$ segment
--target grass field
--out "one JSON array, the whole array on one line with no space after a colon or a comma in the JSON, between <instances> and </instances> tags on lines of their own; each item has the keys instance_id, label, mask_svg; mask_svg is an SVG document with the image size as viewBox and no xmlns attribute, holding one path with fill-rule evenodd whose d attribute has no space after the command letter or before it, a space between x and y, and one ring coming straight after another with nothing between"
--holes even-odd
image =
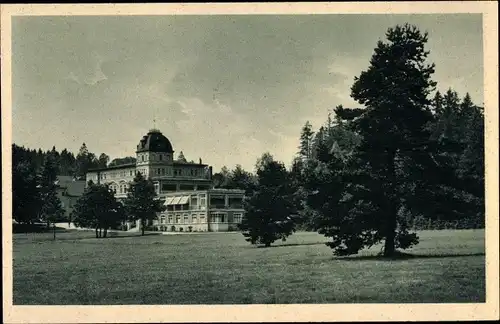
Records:
<instances>
[{"instance_id":1,"label":"grass field","mask_svg":"<svg viewBox=\"0 0 500 324\"><path fill-rule=\"evenodd\" d=\"M94 232L72 231L57 233L58 241L51 241L52 234L14 234L13 239L13 293L15 305L28 304L74 305L79 304L174 304L327 303L372 303L485 302L485 281L484 230L419 231L421 244L408 251L414 257L395 260L382 260L374 256L380 251L380 246L364 251L360 255L346 258L335 258L329 248L323 244L327 239L315 233L296 233L286 242L277 242L271 248L258 248L246 242L240 233L213 233L178 235L119 236L106 239L94 239Z\"/></svg>"}]
</instances>

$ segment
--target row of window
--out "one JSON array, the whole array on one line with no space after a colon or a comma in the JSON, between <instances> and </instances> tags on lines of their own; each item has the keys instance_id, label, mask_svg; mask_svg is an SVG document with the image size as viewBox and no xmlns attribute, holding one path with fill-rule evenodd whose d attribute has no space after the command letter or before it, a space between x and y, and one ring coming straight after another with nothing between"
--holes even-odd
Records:
<instances>
[{"instance_id":1,"label":"row of window","mask_svg":"<svg viewBox=\"0 0 500 324\"><path fill-rule=\"evenodd\" d=\"M129 176L131 177L136 175L137 174L137 170L120 170L122 171L117 171L105 173L101 173L100 175L100 179L103 180L107 179L108 178L121 178Z\"/></svg>"},{"instance_id":2,"label":"row of window","mask_svg":"<svg viewBox=\"0 0 500 324\"><path fill-rule=\"evenodd\" d=\"M157 154L159 155L152 154L150 160L153 161L170 161L170 156L166 154ZM149 155L147 154L140 154L138 157L139 162L147 162L149 159Z\"/></svg>"},{"instance_id":3,"label":"row of window","mask_svg":"<svg viewBox=\"0 0 500 324\"><path fill-rule=\"evenodd\" d=\"M115 185L117 184L113 184L109 186L112 191L116 194L118 193L120 194L127 193L129 189L129 186L127 184Z\"/></svg>"},{"instance_id":4,"label":"row of window","mask_svg":"<svg viewBox=\"0 0 500 324\"><path fill-rule=\"evenodd\" d=\"M205 215L203 214L198 215L193 213L191 216L191 222L190 219L189 214L185 214L182 216L179 214L175 214L175 224L188 224L205 223ZM217 222L221 222L223 223L228 221L227 214L223 213L214 213L210 215L210 222L214 223ZM170 214L167 218L164 214L160 218L160 224L174 224L174 216ZM242 213L234 213L233 216L233 223L241 223L242 219Z\"/></svg>"},{"instance_id":5,"label":"row of window","mask_svg":"<svg viewBox=\"0 0 500 324\"><path fill-rule=\"evenodd\" d=\"M125 170L112 172L102 173L100 175L100 179L102 180L116 178L121 178L129 176L131 177L136 176L137 172L141 172L146 178L149 172L147 168L136 170ZM202 174L201 170L197 169L174 169L174 176L201 176ZM172 175L172 170L169 168L156 168L152 170L152 175L163 176L168 176Z\"/></svg>"}]
</instances>

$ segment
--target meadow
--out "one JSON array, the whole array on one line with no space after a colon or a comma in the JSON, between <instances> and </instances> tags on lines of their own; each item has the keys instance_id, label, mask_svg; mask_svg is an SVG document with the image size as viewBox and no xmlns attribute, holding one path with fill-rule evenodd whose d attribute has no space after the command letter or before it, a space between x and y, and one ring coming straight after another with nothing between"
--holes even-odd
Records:
<instances>
[{"instance_id":1,"label":"meadow","mask_svg":"<svg viewBox=\"0 0 500 324\"><path fill-rule=\"evenodd\" d=\"M484 230L442 230L438 231L419 231L420 245L405 251L411 255L393 260L380 259L377 255L382 246L374 247L355 256L337 258L324 243L327 239L317 233L297 232L285 242L275 242L271 248L259 248L248 243L240 233L209 233L133 236L129 233L120 233L106 239L96 239L93 232L79 231L63 231L57 233L57 240L53 242L51 233L13 234L13 305L200 304L372 303L436 303L485 302L485 255Z\"/></svg>"}]
</instances>

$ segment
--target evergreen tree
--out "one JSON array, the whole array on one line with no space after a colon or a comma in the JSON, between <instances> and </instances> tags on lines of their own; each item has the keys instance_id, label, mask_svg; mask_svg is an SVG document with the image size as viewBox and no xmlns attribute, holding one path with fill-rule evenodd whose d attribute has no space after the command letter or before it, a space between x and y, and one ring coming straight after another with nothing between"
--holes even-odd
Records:
<instances>
[{"instance_id":1,"label":"evergreen tree","mask_svg":"<svg viewBox=\"0 0 500 324\"><path fill-rule=\"evenodd\" d=\"M302 131L300 137L299 155L306 163L312 158L313 152L313 147L314 133L312 130L312 126L308 120L304 126L303 125Z\"/></svg>"},{"instance_id":2,"label":"evergreen tree","mask_svg":"<svg viewBox=\"0 0 500 324\"><path fill-rule=\"evenodd\" d=\"M178 156L177 160L181 162L187 162L187 161L182 151L181 151Z\"/></svg>"},{"instance_id":3,"label":"evergreen tree","mask_svg":"<svg viewBox=\"0 0 500 324\"><path fill-rule=\"evenodd\" d=\"M40 212L41 219L47 223L48 228L52 222L54 229L54 240L55 238L55 222L63 220L64 212L61 202L57 195L56 183L58 171L58 166L54 154L47 154L40 177L40 182L39 186L41 203Z\"/></svg>"},{"instance_id":4,"label":"evergreen tree","mask_svg":"<svg viewBox=\"0 0 500 324\"><path fill-rule=\"evenodd\" d=\"M54 240L56 239L56 229L55 222L63 220L64 214L64 210L60 200L57 196L55 185L45 191L42 198L41 213L42 219L46 220L48 227L52 223L53 228Z\"/></svg>"},{"instance_id":5,"label":"evergreen tree","mask_svg":"<svg viewBox=\"0 0 500 324\"><path fill-rule=\"evenodd\" d=\"M20 223L28 224L36 221L38 216L40 213L40 192L38 186L38 181L33 163L26 161L13 161L12 186L13 212L13 219Z\"/></svg>"},{"instance_id":6,"label":"evergreen tree","mask_svg":"<svg viewBox=\"0 0 500 324\"><path fill-rule=\"evenodd\" d=\"M80 178L86 177L85 176L89 167L89 152L85 143L83 143L76 157L75 177Z\"/></svg>"},{"instance_id":7,"label":"evergreen tree","mask_svg":"<svg viewBox=\"0 0 500 324\"><path fill-rule=\"evenodd\" d=\"M295 229L294 221L291 216L294 212L292 193L292 189L289 175L283 164L273 160L271 155L267 153L259 160L257 169L258 187L245 201L245 208L246 212L240 227L247 241L253 244L264 244L265 247L269 247L272 243L279 239L285 241L288 236L292 234Z\"/></svg>"},{"instance_id":8,"label":"evergreen tree","mask_svg":"<svg viewBox=\"0 0 500 324\"><path fill-rule=\"evenodd\" d=\"M140 220L142 235L144 235L145 229L149 221L157 218L157 213L164 211L166 207L160 199L156 198L157 196L153 183L149 178L147 181L139 171L130 186L127 196L124 202L125 208L131 221Z\"/></svg>"},{"instance_id":9,"label":"evergreen tree","mask_svg":"<svg viewBox=\"0 0 500 324\"><path fill-rule=\"evenodd\" d=\"M333 237L332 247L337 254L354 254L363 248L385 240L383 253L386 257L394 255L396 248L407 248L419 242L416 235L409 233L405 220L399 217L401 208L405 205L405 197L412 194L415 184L425 185L425 168L430 162L427 125L432 119L430 102L427 98L437 84L430 79L435 65L425 63L428 53L424 48L428 34L423 34L414 26L406 24L387 30L387 42L379 41L370 62L369 68L356 78L351 90L351 96L366 108L351 123L352 130L360 135L360 143L351 162L348 175L342 177L347 183L345 192L342 196L340 207L344 210L337 212L337 225L338 231L331 233L327 230L326 235Z\"/></svg>"},{"instance_id":10,"label":"evergreen tree","mask_svg":"<svg viewBox=\"0 0 500 324\"><path fill-rule=\"evenodd\" d=\"M245 171L239 163L235 168L229 175L228 183L227 184L227 188L234 189L240 189L245 190L246 194L250 194L255 189L256 185L256 180L252 173Z\"/></svg>"}]
</instances>

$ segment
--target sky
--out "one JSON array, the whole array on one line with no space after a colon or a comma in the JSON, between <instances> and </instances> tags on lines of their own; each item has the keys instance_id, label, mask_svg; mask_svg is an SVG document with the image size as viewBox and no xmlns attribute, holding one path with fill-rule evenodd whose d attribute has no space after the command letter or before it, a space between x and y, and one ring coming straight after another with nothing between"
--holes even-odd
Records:
<instances>
[{"instance_id":1,"label":"sky","mask_svg":"<svg viewBox=\"0 0 500 324\"><path fill-rule=\"evenodd\" d=\"M452 87L461 97L468 91L476 104L483 104L483 44L481 14L423 15L336 15L136 16L24 16L12 18L12 121L13 143L31 148L51 149L54 145L60 152L64 147L76 154L83 142L96 156L103 152L114 158L133 156L139 140L154 126L171 140L176 156L181 150L187 159L196 161L200 158L214 167L214 173L225 165L231 168L240 163L246 170L253 171L256 159L266 151L289 166L298 149L300 129L309 120L316 131L325 121L328 114L335 106L359 107L350 97L350 88L355 77L368 67L370 58L378 41L383 39L388 28L408 22L429 33L429 61L437 64L433 78L442 92Z\"/></svg>"}]
</instances>

